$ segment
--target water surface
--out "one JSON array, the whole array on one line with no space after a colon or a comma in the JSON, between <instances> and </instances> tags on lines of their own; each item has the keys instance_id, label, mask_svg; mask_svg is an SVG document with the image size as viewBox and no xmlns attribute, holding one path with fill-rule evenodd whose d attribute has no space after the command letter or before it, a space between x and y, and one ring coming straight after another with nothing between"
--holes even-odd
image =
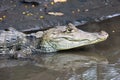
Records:
<instances>
[{"instance_id":1,"label":"water surface","mask_svg":"<svg viewBox=\"0 0 120 80\"><path fill-rule=\"evenodd\" d=\"M0 80L120 80L120 17L117 17L115 18L103 21L99 23L89 23L83 26L78 26L79 28L83 30L92 32L95 31L105 30L109 34L109 38L106 41L96 44L83 47L67 51L63 51L55 53L45 54L40 53L38 54L32 55L29 59L21 60L15 60L7 59L1 56L0 59Z\"/></svg>"}]
</instances>

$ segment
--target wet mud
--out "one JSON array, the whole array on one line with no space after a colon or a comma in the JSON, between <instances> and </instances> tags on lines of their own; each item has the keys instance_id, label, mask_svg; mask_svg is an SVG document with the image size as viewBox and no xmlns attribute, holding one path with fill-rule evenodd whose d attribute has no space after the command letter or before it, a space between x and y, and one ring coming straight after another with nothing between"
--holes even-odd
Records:
<instances>
[{"instance_id":1,"label":"wet mud","mask_svg":"<svg viewBox=\"0 0 120 80\"><path fill-rule=\"evenodd\" d=\"M92 22L101 20L106 19L106 16L110 15L119 14L120 12L120 1L118 0L90 0L92 1L86 0L68 0L67 2L63 3L53 3L53 0L1 0L0 3L0 29L5 29L9 27L13 27L18 30L34 29L42 29L52 27L59 25L65 25L71 22L76 25L84 24L84 23L88 22ZM63 16L56 16L47 14L50 12L60 12L64 14Z\"/></svg>"}]
</instances>

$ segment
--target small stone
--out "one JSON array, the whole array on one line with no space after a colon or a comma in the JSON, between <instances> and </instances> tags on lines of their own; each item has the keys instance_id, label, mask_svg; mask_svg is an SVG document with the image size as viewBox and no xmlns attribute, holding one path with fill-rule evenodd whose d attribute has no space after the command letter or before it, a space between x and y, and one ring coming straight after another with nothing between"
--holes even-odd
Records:
<instances>
[{"instance_id":1,"label":"small stone","mask_svg":"<svg viewBox=\"0 0 120 80\"><path fill-rule=\"evenodd\" d=\"M40 8L39 11L43 12L42 11L44 10Z\"/></svg>"},{"instance_id":2,"label":"small stone","mask_svg":"<svg viewBox=\"0 0 120 80\"><path fill-rule=\"evenodd\" d=\"M31 16L34 14L30 13L28 14Z\"/></svg>"},{"instance_id":3,"label":"small stone","mask_svg":"<svg viewBox=\"0 0 120 80\"><path fill-rule=\"evenodd\" d=\"M49 15L59 16L63 16L65 14L61 12L48 12Z\"/></svg>"},{"instance_id":4,"label":"small stone","mask_svg":"<svg viewBox=\"0 0 120 80\"><path fill-rule=\"evenodd\" d=\"M13 6L16 7L16 5Z\"/></svg>"},{"instance_id":5,"label":"small stone","mask_svg":"<svg viewBox=\"0 0 120 80\"><path fill-rule=\"evenodd\" d=\"M76 11L72 11L73 15L75 12Z\"/></svg>"},{"instance_id":6,"label":"small stone","mask_svg":"<svg viewBox=\"0 0 120 80\"><path fill-rule=\"evenodd\" d=\"M28 8L28 6L26 5L23 7Z\"/></svg>"},{"instance_id":7,"label":"small stone","mask_svg":"<svg viewBox=\"0 0 120 80\"><path fill-rule=\"evenodd\" d=\"M10 3L13 3L13 1L10 1Z\"/></svg>"},{"instance_id":8,"label":"small stone","mask_svg":"<svg viewBox=\"0 0 120 80\"><path fill-rule=\"evenodd\" d=\"M51 2L51 5L54 5L54 2Z\"/></svg>"},{"instance_id":9,"label":"small stone","mask_svg":"<svg viewBox=\"0 0 120 80\"><path fill-rule=\"evenodd\" d=\"M4 14L3 18L5 19L6 17Z\"/></svg>"},{"instance_id":10,"label":"small stone","mask_svg":"<svg viewBox=\"0 0 120 80\"><path fill-rule=\"evenodd\" d=\"M22 14L26 14L26 12L22 12Z\"/></svg>"},{"instance_id":11,"label":"small stone","mask_svg":"<svg viewBox=\"0 0 120 80\"><path fill-rule=\"evenodd\" d=\"M78 12L80 12L80 9L77 9Z\"/></svg>"},{"instance_id":12,"label":"small stone","mask_svg":"<svg viewBox=\"0 0 120 80\"><path fill-rule=\"evenodd\" d=\"M33 9L35 6L36 5L32 5Z\"/></svg>"},{"instance_id":13,"label":"small stone","mask_svg":"<svg viewBox=\"0 0 120 80\"><path fill-rule=\"evenodd\" d=\"M0 21L4 20L2 19L4 18L0 18Z\"/></svg>"},{"instance_id":14,"label":"small stone","mask_svg":"<svg viewBox=\"0 0 120 80\"><path fill-rule=\"evenodd\" d=\"M90 9L85 9L85 12L88 12L89 10Z\"/></svg>"},{"instance_id":15,"label":"small stone","mask_svg":"<svg viewBox=\"0 0 120 80\"><path fill-rule=\"evenodd\" d=\"M66 2L68 0L54 0L55 3L60 2Z\"/></svg>"},{"instance_id":16,"label":"small stone","mask_svg":"<svg viewBox=\"0 0 120 80\"><path fill-rule=\"evenodd\" d=\"M40 16L40 19L44 19L44 16Z\"/></svg>"},{"instance_id":17,"label":"small stone","mask_svg":"<svg viewBox=\"0 0 120 80\"><path fill-rule=\"evenodd\" d=\"M113 30L112 32L114 33L116 31Z\"/></svg>"},{"instance_id":18,"label":"small stone","mask_svg":"<svg viewBox=\"0 0 120 80\"><path fill-rule=\"evenodd\" d=\"M30 16L29 12L27 15L28 16Z\"/></svg>"}]
</instances>

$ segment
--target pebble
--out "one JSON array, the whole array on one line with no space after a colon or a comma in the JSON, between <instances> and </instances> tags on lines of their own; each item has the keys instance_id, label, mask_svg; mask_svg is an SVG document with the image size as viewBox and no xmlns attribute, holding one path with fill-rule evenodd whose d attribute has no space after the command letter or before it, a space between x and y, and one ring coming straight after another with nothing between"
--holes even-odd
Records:
<instances>
[{"instance_id":1,"label":"pebble","mask_svg":"<svg viewBox=\"0 0 120 80\"><path fill-rule=\"evenodd\" d=\"M0 21L2 21L6 18L5 14L4 16L0 17Z\"/></svg>"},{"instance_id":2,"label":"pebble","mask_svg":"<svg viewBox=\"0 0 120 80\"><path fill-rule=\"evenodd\" d=\"M55 3L60 2L66 2L68 0L54 0Z\"/></svg>"},{"instance_id":3,"label":"pebble","mask_svg":"<svg viewBox=\"0 0 120 80\"><path fill-rule=\"evenodd\" d=\"M54 2L51 2L51 5L54 5Z\"/></svg>"},{"instance_id":4,"label":"pebble","mask_svg":"<svg viewBox=\"0 0 120 80\"><path fill-rule=\"evenodd\" d=\"M28 8L28 6L26 5L23 7Z\"/></svg>"},{"instance_id":5,"label":"pebble","mask_svg":"<svg viewBox=\"0 0 120 80\"><path fill-rule=\"evenodd\" d=\"M42 11L44 10L40 8L39 11L43 12Z\"/></svg>"},{"instance_id":6,"label":"pebble","mask_svg":"<svg viewBox=\"0 0 120 80\"><path fill-rule=\"evenodd\" d=\"M26 14L26 12L22 12L22 14Z\"/></svg>"},{"instance_id":7,"label":"pebble","mask_svg":"<svg viewBox=\"0 0 120 80\"><path fill-rule=\"evenodd\" d=\"M63 16L65 14L61 12L48 12L49 15L59 16Z\"/></svg>"},{"instance_id":8,"label":"pebble","mask_svg":"<svg viewBox=\"0 0 120 80\"><path fill-rule=\"evenodd\" d=\"M85 12L88 12L89 10L90 9L85 9Z\"/></svg>"},{"instance_id":9,"label":"pebble","mask_svg":"<svg viewBox=\"0 0 120 80\"><path fill-rule=\"evenodd\" d=\"M5 19L6 17L4 14L3 18Z\"/></svg>"},{"instance_id":10,"label":"pebble","mask_svg":"<svg viewBox=\"0 0 120 80\"><path fill-rule=\"evenodd\" d=\"M75 12L76 11L72 11L73 15Z\"/></svg>"},{"instance_id":11,"label":"pebble","mask_svg":"<svg viewBox=\"0 0 120 80\"><path fill-rule=\"evenodd\" d=\"M32 5L33 9L35 6L36 5Z\"/></svg>"},{"instance_id":12,"label":"pebble","mask_svg":"<svg viewBox=\"0 0 120 80\"><path fill-rule=\"evenodd\" d=\"M78 12L80 12L80 9L77 9Z\"/></svg>"},{"instance_id":13,"label":"pebble","mask_svg":"<svg viewBox=\"0 0 120 80\"><path fill-rule=\"evenodd\" d=\"M114 33L116 31L113 30L112 32Z\"/></svg>"},{"instance_id":14,"label":"pebble","mask_svg":"<svg viewBox=\"0 0 120 80\"><path fill-rule=\"evenodd\" d=\"M0 21L4 20L2 19L4 18L0 18Z\"/></svg>"},{"instance_id":15,"label":"pebble","mask_svg":"<svg viewBox=\"0 0 120 80\"><path fill-rule=\"evenodd\" d=\"M44 16L40 16L40 19L44 19Z\"/></svg>"}]
</instances>

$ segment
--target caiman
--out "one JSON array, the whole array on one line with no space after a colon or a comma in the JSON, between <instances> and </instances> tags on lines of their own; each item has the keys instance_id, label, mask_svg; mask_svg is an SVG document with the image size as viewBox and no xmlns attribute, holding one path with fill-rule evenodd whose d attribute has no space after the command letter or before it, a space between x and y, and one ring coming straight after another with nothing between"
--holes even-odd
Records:
<instances>
[{"instance_id":1,"label":"caiman","mask_svg":"<svg viewBox=\"0 0 120 80\"><path fill-rule=\"evenodd\" d=\"M1 54L3 54L3 53L7 47L9 52L10 50L11 52L11 50L23 52L23 50L26 52L20 54L24 54L28 54L27 53L26 49L27 50L31 51L32 54L32 51L49 52L54 52L62 50L66 50L79 47L82 46L93 44L106 40L108 37L108 33L104 31L96 32L90 33L92 32L86 32L75 27L73 24L69 23L68 25L64 26L57 26L44 31L39 31L35 33L27 34L24 33L16 30L12 28L10 28L6 31L1 31L0 36L0 42ZM16 46L16 48L13 47ZM30 38L35 38L33 39Z\"/></svg>"}]
</instances>

